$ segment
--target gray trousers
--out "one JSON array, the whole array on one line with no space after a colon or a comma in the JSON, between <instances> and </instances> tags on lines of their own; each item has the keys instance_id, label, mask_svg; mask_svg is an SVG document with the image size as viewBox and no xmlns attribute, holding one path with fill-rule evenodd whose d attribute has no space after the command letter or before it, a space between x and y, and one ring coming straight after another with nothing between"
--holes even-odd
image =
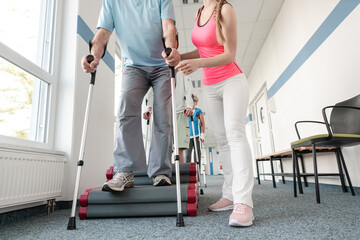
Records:
<instances>
[{"instance_id":1,"label":"gray trousers","mask_svg":"<svg viewBox=\"0 0 360 240\"><path fill-rule=\"evenodd\" d=\"M168 67L148 67L126 66L122 76L122 85L120 97L120 102L116 122L116 130L114 150L114 171L133 171L146 169L146 159L143 141L141 120L142 120L141 106L145 95L150 87L153 87L154 94L153 115L153 130L150 148L149 157L148 168L147 172L149 177L154 177L162 173L170 178L172 174L171 167L172 122L171 105L171 93L170 70Z\"/></svg>"},{"instance_id":2,"label":"gray trousers","mask_svg":"<svg viewBox=\"0 0 360 240\"><path fill-rule=\"evenodd\" d=\"M189 148L184 151L185 157L185 162L190 163L191 161L192 152L194 149L194 162L197 163L196 159L195 150L194 142L194 138L190 138ZM199 136L196 137L197 151L198 149L199 164L201 167L201 152L200 145Z\"/></svg>"}]
</instances>

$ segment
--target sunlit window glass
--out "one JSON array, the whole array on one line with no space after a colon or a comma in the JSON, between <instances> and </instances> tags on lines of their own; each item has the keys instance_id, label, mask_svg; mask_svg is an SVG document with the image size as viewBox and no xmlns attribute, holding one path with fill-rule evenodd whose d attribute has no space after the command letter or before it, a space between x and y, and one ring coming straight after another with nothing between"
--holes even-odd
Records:
<instances>
[{"instance_id":1,"label":"sunlit window glass","mask_svg":"<svg viewBox=\"0 0 360 240\"><path fill-rule=\"evenodd\" d=\"M45 115L46 109L39 107L39 106L47 104L41 104L42 101L46 102L47 84L28 73L1 58L0 59L0 77L1 81L0 88L0 135L20 138L32 140L39 140L44 139L44 134L46 122ZM41 130L37 131L35 126L40 126Z\"/></svg>"}]
</instances>

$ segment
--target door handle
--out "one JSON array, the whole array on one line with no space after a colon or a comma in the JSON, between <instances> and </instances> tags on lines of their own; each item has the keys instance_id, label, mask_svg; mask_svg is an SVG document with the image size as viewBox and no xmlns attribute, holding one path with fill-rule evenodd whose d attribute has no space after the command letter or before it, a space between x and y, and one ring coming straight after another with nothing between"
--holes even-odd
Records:
<instances>
[{"instance_id":1,"label":"door handle","mask_svg":"<svg viewBox=\"0 0 360 240\"><path fill-rule=\"evenodd\" d=\"M264 119L265 117L263 115L263 109L265 108L261 107L260 110L260 117L261 123L264 123Z\"/></svg>"}]
</instances>

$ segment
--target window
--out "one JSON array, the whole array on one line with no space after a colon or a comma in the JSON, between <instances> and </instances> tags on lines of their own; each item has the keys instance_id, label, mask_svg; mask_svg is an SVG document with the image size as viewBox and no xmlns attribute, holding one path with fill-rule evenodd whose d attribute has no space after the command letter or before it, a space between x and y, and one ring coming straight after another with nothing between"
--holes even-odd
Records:
<instances>
[{"instance_id":1,"label":"window","mask_svg":"<svg viewBox=\"0 0 360 240\"><path fill-rule=\"evenodd\" d=\"M47 142L48 123L50 91L51 87L54 82L53 70L54 34L54 28L56 0L17 0L15 1L3 1L0 11L0 46L0 135L10 137L25 139L43 143Z\"/></svg>"}]
</instances>

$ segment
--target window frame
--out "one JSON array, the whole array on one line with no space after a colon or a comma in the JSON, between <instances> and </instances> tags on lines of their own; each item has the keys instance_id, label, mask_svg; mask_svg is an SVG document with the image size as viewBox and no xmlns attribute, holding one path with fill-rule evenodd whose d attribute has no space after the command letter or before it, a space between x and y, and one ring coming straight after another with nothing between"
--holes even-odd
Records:
<instances>
[{"instance_id":1,"label":"window frame","mask_svg":"<svg viewBox=\"0 0 360 240\"><path fill-rule=\"evenodd\" d=\"M56 38L60 39L61 28L62 4L63 1L55 0L44 0L43 10L45 11L44 22L40 23L43 25L43 29L39 30L39 33L43 33L40 37L39 44L43 46L41 59L36 61L41 61L39 65L33 62L0 41L0 57L17 67L39 79L39 85L47 85L47 90L44 97L43 86L39 86L37 90L34 82L34 96L33 101L42 102L46 102L42 107L38 107L36 111L32 112L30 131L31 132L35 129L35 139L23 139L4 135L0 135L0 142L7 144L22 145L20 146L35 147L49 149L53 149L55 126L55 112L56 102L57 82L56 77L58 74L58 68L60 61L60 55L59 57L61 43ZM45 112L44 119L40 119L39 117L44 110ZM40 135L39 133L40 129L45 123L45 127ZM35 121L33 118L35 115Z\"/></svg>"}]
</instances>

